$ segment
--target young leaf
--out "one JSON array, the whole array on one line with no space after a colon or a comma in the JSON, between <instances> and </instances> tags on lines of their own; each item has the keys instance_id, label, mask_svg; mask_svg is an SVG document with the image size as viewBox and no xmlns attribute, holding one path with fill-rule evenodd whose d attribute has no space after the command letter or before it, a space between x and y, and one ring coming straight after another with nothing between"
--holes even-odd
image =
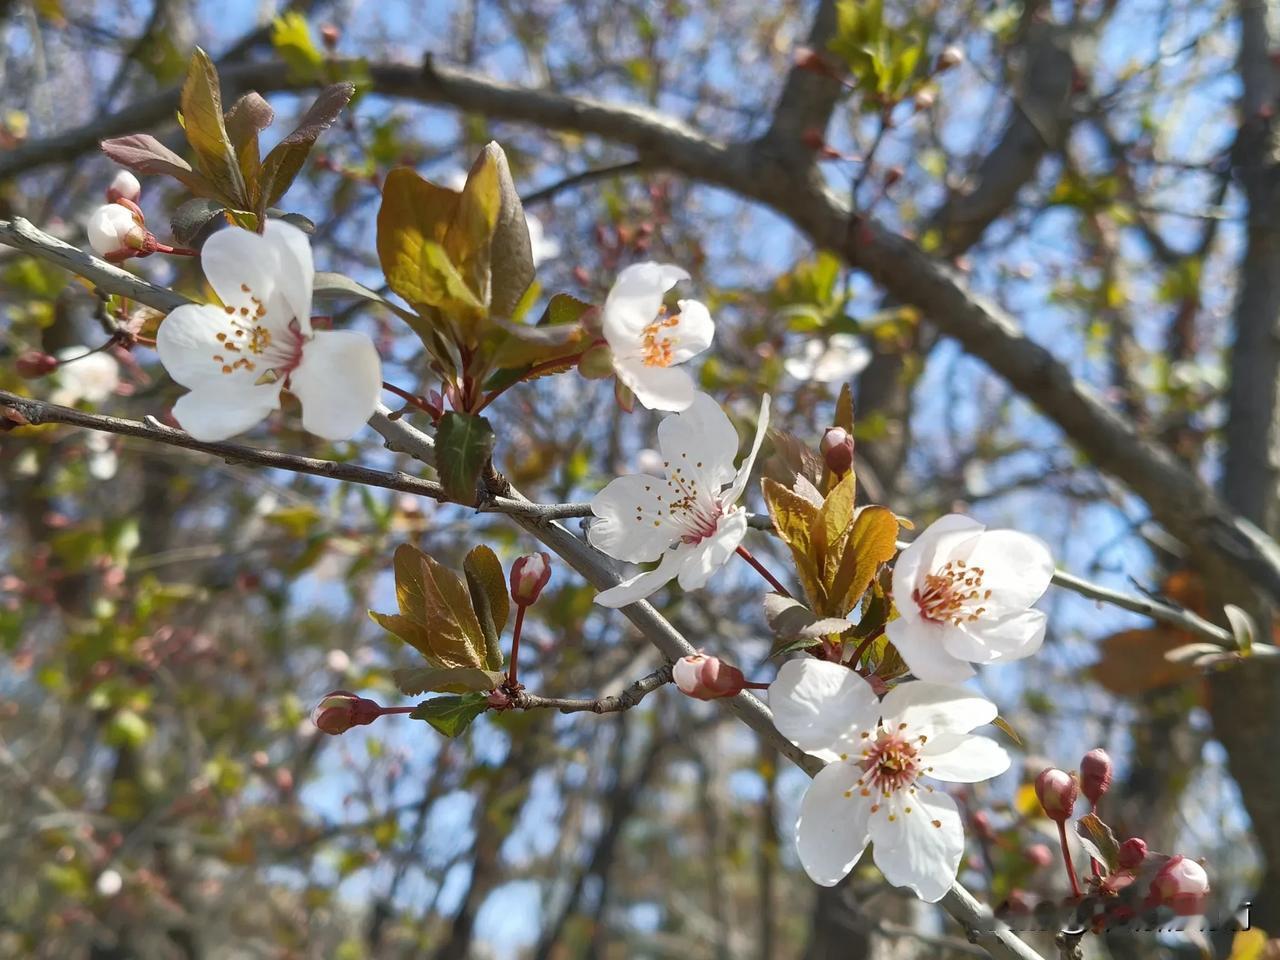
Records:
<instances>
[{"instance_id":1,"label":"young leaf","mask_svg":"<svg viewBox=\"0 0 1280 960\"><path fill-rule=\"evenodd\" d=\"M487 699L483 693L470 693L459 696L444 696L432 698L422 703L410 716L415 719L424 720L443 735L451 738L459 735L481 714L488 708Z\"/></svg>"},{"instance_id":2,"label":"young leaf","mask_svg":"<svg viewBox=\"0 0 1280 960\"><path fill-rule=\"evenodd\" d=\"M768 510L781 539L788 544L797 568L797 573L811 606L816 610L825 610L827 596L819 569L813 559L812 531L819 516L819 508L789 488L771 479L766 478L761 481L761 488Z\"/></svg>"},{"instance_id":3,"label":"young leaf","mask_svg":"<svg viewBox=\"0 0 1280 960\"><path fill-rule=\"evenodd\" d=\"M495 170L499 209L490 247L489 260L492 273L490 302L492 315L502 318L511 318L525 292L533 281L535 272L530 236L523 207L513 181L505 154L495 141L485 145L482 155L491 158Z\"/></svg>"},{"instance_id":4,"label":"young leaf","mask_svg":"<svg viewBox=\"0 0 1280 960\"><path fill-rule=\"evenodd\" d=\"M764 605L766 619L773 632L780 637L793 638L819 639L832 634L841 634L855 625L845 618L821 618L797 600L774 593L765 594Z\"/></svg>"},{"instance_id":5,"label":"young leaf","mask_svg":"<svg viewBox=\"0 0 1280 960\"><path fill-rule=\"evenodd\" d=\"M217 71L212 61L202 49L197 47L192 56L181 94L181 112L186 137L196 155L196 165L230 205L238 209L250 209L252 204L230 139L225 126Z\"/></svg>"},{"instance_id":6,"label":"young leaf","mask_svg":"<svg viewBox=\"0 0 1280 960\"><path fill-rule=\"evenodd\" d=\"M899 527L897 517L882 505L859 508L851 529L840 550L840 557L829 583L828 593L835 610L847 612L860 600L881 565L893 557L896 551L896 539Z\"/></svg>"},{"instance_id":7,"label":"young leaf","mask_svg":"<svg viewBox=\"0 0 1280 960\"><path fill-rule=\"evenodd\" d=\"M431 667L393 669L394 681L402 693L410 697L427 692L459 693L492 691L506 679L503 672L470 667L439 668Z\"/></svg>"},{"instance_id":8,"label":"young leaf","mask_svg":"<svg viewBox=\"0 0 1280 960\"><path fill-rule=\"evenodd\" d=\"M323 73L324 57L315 44L305 17L295 11L289 11L273 20L271 30L271 44L286 65L289 79L299 83L307 83L317 81Z\"/></svg>"},{"instance_id":9,"label":"young leaf","mask_svg":"<svg viewBox=\"0 0 1280 960\"><path fill-rule=\"evenodd\" d=\"M382 200L377 219L377 249L383 272L391 289L421 311L420 305L435 306L430 288L423 278L428 268L425 249L428 243L441 245L458 207L461 194L425 180L410 168L395 168L388 174L384 183Z\"/></svg>"},{"instance_id":10,"label":"young leaf","mask_svg":"<svg viewBox=\"0 0 1280 960\"><path fill-rule=\"evenodd\" d=\"M500 560L488 546L480 545L473 548L464 559L464 572L473 606L486 640L485 661L490 670L500 670L503 664L503 656L499 640L509 617L510 601L506 582Z\"/></svg>"},{"instance_id":11,"label":"young leaf","mask_svg":"<svg viewBox=\"0 0 1280 960\"><path fill-rule=\"evenodd\" d=\"M392 615L369 612L372 619L420 651L433 667L484 667L485 639L470 600L470 595L458 576L411 544L403 544L396 550L393 563L399 615Z\"/></svg>"},{"instance_id":12,"label":"young leaf","mask_svg":"<svg viewBox=\"0 0 1280 960\"><path fill-rule=\"evenodd\" d=\"M1110 827L1094 813L1089 813L1076 822L1076 831L1083 845L1093 858L1103 864L1109 873L1118 868L1119 845Z\"/></svg>"},{"instance_id":13,"label":"young leaf","mask_svg":"<svg viewBox=\"0 0 1280 960\"><path fill-rule=\"evenodd\" d=\"M171 230L176 240L183 244L193 245L203 232L226 211L226 207L219 201L203 197L196 197L181 204L171 217Z\"/></svg>"},{"instance_id":14,"label":"young leaf","mask_svg":"<svg viewBox=\"0 0 1280 960\"><path fill-rule=\"evenodd\" d=\"M269 126L274 118L274 110L256 91L241 96L225 115L225 126L242 176L246 185L251 209L256 210L260 192L261 166L258 134Z\"/></svg>"},{"instance_id":15,"label":"young leaf","mask_svg":"<svg viewBox=\"0 0 1280 960\"><path fill-rule=\"evenodd\" d=\"M135 134L102 141L100 145L103 152L114 161L139 173L150 175L166 175L177 179L198 195L209 196L212 192L212 186L202 177L180 156L149 134Z\"/></svg>"},{"instance_id":16,"label":"young leaf","mask_svg":"<svg viewBox=\"0 0 1280 960\"><path fill-rule=\"evenodd\" d=\"M270 151L262 163L261 202L264 206L271 206L277 203L294 181L320 135L331 126L343 109L350 101L355 91L354 83L342 82L325 87L303 117L298 126Z\"/></svg>"},{"instance_id":17,"label":"young leaf","mask_svg":"<svg viewBox=\"0 0 1280 960\"><path fill-rule=\"evenodd\" d=\"M481 472L492 455L496 438L488 420L482 416L448 411L441 419L436 436L436 454L439 477L447 495L451 500L468 505L475 505L478 500L477 486Z\"/></svg>"}]
</instances>

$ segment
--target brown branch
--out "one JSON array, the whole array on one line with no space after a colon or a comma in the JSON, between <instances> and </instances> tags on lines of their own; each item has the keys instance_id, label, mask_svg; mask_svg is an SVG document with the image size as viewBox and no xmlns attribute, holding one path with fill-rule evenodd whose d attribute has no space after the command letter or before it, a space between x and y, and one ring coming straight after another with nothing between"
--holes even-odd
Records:
<instances>
[{"instance_id":1,"label":"brown branch","mask_svg":"<svg viewBox=\"0 0 1280 960\"><path fill-rule=\"evenodd\" d=\"M651 692L673 681L671 664L667 664L631 684L619 694L591 699L546 697L530 694L522 690L510 696L511 706L518 709L557 709L562 713L589 712L597 714L621 712L635 707Z\"/></svg>"}]
</instances>

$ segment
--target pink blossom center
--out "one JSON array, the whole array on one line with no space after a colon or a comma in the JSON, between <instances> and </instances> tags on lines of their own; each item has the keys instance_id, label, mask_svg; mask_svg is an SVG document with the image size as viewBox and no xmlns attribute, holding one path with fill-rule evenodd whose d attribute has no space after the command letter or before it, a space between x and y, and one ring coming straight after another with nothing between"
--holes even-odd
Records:
<instances>
[{"instance_id":1,"label":"pink blossom center","mask_svg":"<svg viewBox=\"0 0 1280 960\"><path fill-rule=\"evenodd\" d=\"M885 796L910 787L920 775L923 766L916 744L908 740L899 733L881 732L877 740L863 750L861 763L864 773L858 783Z\"/></svg>"},{"instance_id":2,"label":"pink blossom center","mask_svg":"<svg viewBox=\"0 0 1280 960\"><path fill-rule=\"evenodd\" d=\"M948 561L939 571L925 575L923 586L917 586L912 595L922 617L933 622L957 625L978 620L987 610L981 604L993 595L990 589L982 589L984 570L980 567L967 565L964 560Z\"/></svg>"}]
</instances>

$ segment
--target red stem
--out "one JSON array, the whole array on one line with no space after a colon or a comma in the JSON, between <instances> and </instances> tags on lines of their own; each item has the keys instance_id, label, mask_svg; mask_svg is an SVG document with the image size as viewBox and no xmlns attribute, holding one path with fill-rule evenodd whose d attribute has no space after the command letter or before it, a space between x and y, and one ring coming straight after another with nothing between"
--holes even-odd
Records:
<instances>
[{"instance_id":1,"label":"red stem","mask_svg":"<svg viewBox=\"0 0 1280 960\"><path fill-rule=\"evenodd\" d=\"M749 689L768 689L771 684L762 682L744 681L744 688Z\"/></svg>"},{"instance_id":2,"label":"red stem","mask_svg":"<svg viewBox=\"0 0 1280 960\"><path fill-rule=\"evenodd\" d=\"M876 639L885 631L881 628L872 633L861 641L854 654L850 662L856 667L859 663L871 643Z\"/></svg>"},{"instance_id":3,"label":"red stem","mask_svg":"<svg viewBox=\"0 0 1280 960\"><path fill-rule=\"evenodd\" d=\"M518 690L518 662L519 646L523 621L527 605L519 604L517 608L516 617L513 630L511 654L506 686L510 690Z\"/></svg>"},{"instance_id":4,"label":"red stem","mask_svg":"<svg viewBox=\"0 0 1280 960\"><path fill-rule=\"evenodd\" d=\"M1068 844L1065 823L1065 819L1058 821L1061 850L1063 854L1064 862L1072 888L1073 896L1077 899L1082 898L1082 892L1077 878Z\"/></svg>"},{"instance_id":5,"label":"red stem","mask_svg":"<svg viewBox=\"0 0 1280 960\"><path fill-rule=\"evenodd\" d=\"M500 396L518 383L525 382L547 370L563 366L571 362L575 363L581 358L582 353L534 364L521 378L503 387L497 388L484 396L478 406L470 412L477 413L482 411Z\"/></svg>"},{"instance_id":6,"label":"red stem","mask_svg":"<svg viewBox=\"0 0 1280 960\"><path fill-rule=\"evenodd\" d=\"M381 707L379 716L393 714L409 714L418 708L415 706L403 706L399 707Z\"/></svg>"},{"instance_id":7,"label":"red stem","mask_svg":"<svg viewBox=\"0 0 1280 960\"><path fill-rule=\"evenodd\" d=\"M382 388L394 394L404 400L408 403L420 409L434 417L434 411L428 406L423 398L387 382L383 381Z\"/></svg>"},{"instance_id":8,"label":"red stem","mask_svg":"<svg viewBox=\"0 0 1280 960\"><path fill-rule=\"evenodd\" d=\"M739 545L735 551L745 560L782 596L790 598L791 594L757 558L744 546Z\"/></svg>"}]
</instances>

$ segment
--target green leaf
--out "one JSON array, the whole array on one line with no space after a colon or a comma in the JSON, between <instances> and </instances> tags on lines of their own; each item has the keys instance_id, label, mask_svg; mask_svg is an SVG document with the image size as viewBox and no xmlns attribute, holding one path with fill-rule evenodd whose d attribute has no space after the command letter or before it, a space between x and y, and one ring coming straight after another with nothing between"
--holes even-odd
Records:
<instances>
[{"instance_id":1,"label":"green leaf","mask_svg":"<svg viewBox=\"0 0 1280 960\"><path fill-rule=\"evenodd\" d=\"M839 562L833 566L834 572L828 588L832 609L847 613L858 603L881 565L893 557L896 552L896 539L899 528L898 518L889 510L881 506L867 506L858 510L851 529L841 548Z\"/></svg>"},{"instance_id":2,"label":"green leaf","mask_svg":"<svg viewBox=\"0 0 1280 960\"><path fill-rule=\"evenodd\" d=\"M845 618L820 618L810 609L795 599L774 593L765 594L764 602L765 616L770 627L777 636L787 638L819 639L833 634L840 635L855 625Z\"/></svg>"},{"instance_id":3,"label":"green leaf","mask_svg":"<svg viewBox=\"0 0 1280 960\"><path fill-rule=\"evenodd\" d=\"M299 12L289 11L272 21L271 34L272 46L286 65L289 79L298 83L314 82L323 76L324 56L314 43L307 21Z\"/></svg>"},{"instance_id":4,"label":"green leaf","mask_svg":"<svg viewBox=\"0 0 1280 960\"><path fill-rule=\"evenodd\" d=\"M819 610L825 609L827 596L822 577L813 557L812 533L819 516L819 507L802 497L791 489L769 478L761 480L761 488L768 510L778 534L791 550L799 578L812 608Z\"/></svg>"},{"instance_id":5,"label":"green leaf","mask_svg":"<svg viewBox=\"0 0 1280 960\"><path fill-rule=\"evenodd\" d=\"M457 575L411 544L403 544L396 549L393 563L399 615L369 613L373 620L420 651L432 666L481 668L484 664L485 639L470 600L468 590Z\"/></svg>"},{"instance_id":6,"label":"green leaf","mask_svg":"<svg viewBox=\"0 0 1280 960\"><path fill-rule=\"evenodd\" d=\"M422 703L410 716L415 719L424 720L443 735L451 738L459 735L488 707L487 698L482 693L470 693L459 696L445 696L432 698Z\"/></svg>"},{"instance_id":7,"label":"green leaf","mask_svg":"<svg viewBox=\"0 0 1280 960\"><path fill-rule=\"evenodd\" d=\"M992 724L1001 730L1019 747L1023 746L1023 742L1012 726L1002 716L998 716L992 720Z\"/></svg>"},{"instance_id":8,"label":"green leaf","mask_svg":"<svg viewBox=\"0 0 1280 960\"><path fill-rule=\"evenodd\" d=\"M181 204L171 217L171 230L175 239L186 245L192 245L215 220L225 213L226 207L222 202L204 197L196 197Z\"/></svg>"},{"instance_id":9,"label":"green leaf","mask_svg":"<svg viewBox=\"0 0 1280 960\"><path fill-rule=\"evenodd\" d=\"M184 131L196 157L196 165L229 205L239 209L251 209L253 205L237 160L236 154L224 122L218 75L213 62L201 48L197 47L192 56L181 94L181 109Z\"/></svg>"},{"instance_id":10,"label":"green leaf","mask_svg":"<svg viewBox=\"0 0 1280 960\"><path fill-rule=\"evenodd\" d=\"M265 206L271 206L277 203L295 180L320 135L332 125L355 92L354 83L342 82L325 87L303 117L298 126L270 151L262 163L261 203Z\"/></svg>"},{"instance_id":11,"label":"green leaf","mask_svg":"<svg viewBox=\"0 0 1280 960\"><path fill-rule=\"evenodd\" d=\"M489 142L482 151L481 158L493 168L498 209L489 247L489 267L491 274L490 306L493 316L504 318L513 317L525 292L534 280L535 270L527 221L520 198L513 181L505 154L496 142Z\"/></svg>"},{"instance_id":12,"label":"green leaf","mask_svg":"<svg viewBox=\"0 0 1280 960\"><path fill-rule=\"evenodd\" d=\"M473 547L464 560L464 572L472 603L486 640L485 662L491 670L500 670L503 664L503 655L500 644L500 638L505 628L509 616L510 604L506 580L500 561L492 549L484 545Z\"/></svg>"},{"instance_id":13,"label":"green leaf","mask_svg":"<svg viewBox=\"0 0 1280 960\"><path fill-rule=\"evenodd\" d=\"M498 687L506 678L503 672L470 667L439 668L431 667L393 669L394 682L403 694L412 696L428 692L459 693L490 691Z\"/></svg>"},{"instance_id":14,"label":"green leaf","mask_svg":"<svg viewBox=\"0 0 1280 960\"><path fill-rule=\"evenodd\" d=\"M1083 845L1093 858L1105 865L1107 872L1115 871L1118 867L1119 845L1110 827L1095 814L1091 812L1078 820L1076 824L1076 831Z\"/></svg>"},{"instance_id":15,"label":"green leaf","mask_svg":"<svg viewBox=\"0 0 1280 960\"><path fill-rule=\"evenodd\" d=\"M246 185L251 208L256 209L260 192L261 166L258 134L271 124L274 118L274 110L257 92L251 92L239 98L226 114L225 126L235 154L238 166Z\"/></svg>"},{"instance_id":16,"label":"green leaf","mask_svg":"<svg viewBox=\"0 0 1280 960\"><path fill-rule=\"evenodd\" d=\"M449 411L441 418L436 437L437 468L441 482L449 499L468 505L475 505L478 501L478 482L482 471L492 455L496 438L488 420L477 415Z\"/></svg>"}]
</instances>

